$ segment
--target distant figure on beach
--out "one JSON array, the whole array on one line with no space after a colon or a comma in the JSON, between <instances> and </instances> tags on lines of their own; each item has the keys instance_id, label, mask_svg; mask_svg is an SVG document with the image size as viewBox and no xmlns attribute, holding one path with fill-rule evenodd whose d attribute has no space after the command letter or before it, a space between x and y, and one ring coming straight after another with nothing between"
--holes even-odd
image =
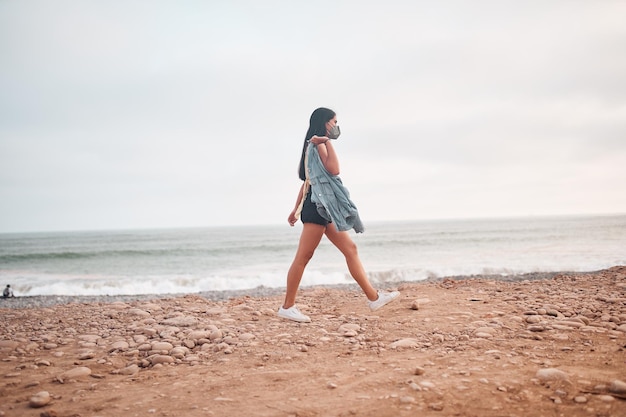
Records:
<instances>
[{"instance_id":1,"label":"distant figure on beach","mask_svg":"<svg viewBox=\"0 0 626 417\"><path fill-rule=\"evenodd\" d=\"M303 226L297 251L288 272L285 300L278 312L279 317L299 322L311 322L310 318L299 311L295 304L296 295L306 266L310 261L324 234L339 249L344 256L351 275L361 288L369 301L368 306L373 312L399 297L399 292L378 292L371 284L359 257L357 247L347 232L353 227L358 234L364 230L356 208L350 199L348 191L343 185L339 177L339 162L331 140L339 137L340 132L335 111L325 108L318 108L311 114L309 127L303 145L299 169L299 177L303 181L293 211L289 214L288 222L293 227L300 215Z\"/></svg>"},{"instance_id":2,"label":"distant figure on beach","mask_svg":"<svg viewBox=\"0 0 626 417\"><path fill-rule=\"evenodd\" d=\"M3 298L13 298L14 296L14 294L12 288L11 289L10 285L7 285L4 290L3 293Z\"/></svg>"}]
</instances>

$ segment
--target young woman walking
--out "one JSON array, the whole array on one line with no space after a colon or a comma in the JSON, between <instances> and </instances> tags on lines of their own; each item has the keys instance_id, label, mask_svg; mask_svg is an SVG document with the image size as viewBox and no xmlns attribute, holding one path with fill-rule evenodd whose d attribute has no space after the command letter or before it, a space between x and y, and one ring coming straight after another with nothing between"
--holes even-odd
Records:
<instances>
[{"instance_id":1,"label":"young woman walking","mask_svg":"<svg viewBox=\"0 0 626 417\"><path fill-rule=\"evenodd\" d=\"M339 162L331 140L336 139L340 133L335 112L326 108L318 108L312 113L308 130L304 141L300 163L299 176L304 182L299 192L295 207L288 217L289 224L294 227L299 215L303 226L296 255L288 271L285 299L278 312L279 317L299 322L311 322L310 318L299 311L295 304L296 296L306 264L310 261L324 234L341 252L345 258L350 274L366 295L370 309L374 311L394 300L401 294L397 291L389 292L377 291L371 284L359 257L357 247L349 235L347 230L354 228L357 232L362 232L363 228L357 211L339 177Z\"/></svg>"}]
</instances>

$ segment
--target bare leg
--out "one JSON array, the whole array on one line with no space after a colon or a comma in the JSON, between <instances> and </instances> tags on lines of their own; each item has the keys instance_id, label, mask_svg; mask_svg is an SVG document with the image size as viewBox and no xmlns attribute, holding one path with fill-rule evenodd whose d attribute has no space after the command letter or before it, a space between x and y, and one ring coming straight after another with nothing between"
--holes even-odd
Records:
<instances>
[{"instance_id":1,"label":"bare leg","mask_svg":"<svg viewBox=\"0 0 626 417\"><path fill-rule=\"evenodd\" d=\"M342 253L345 257L347 265L351 275L361 288L369 300L374 302L378 297L378 293L368 280L367 275L359 257L357 246L352 240L347 232L338 232L333 224L329 224L326 229L325 233L328 238Z\"/></svg>"},{"instance_id":2,"label":"bare leg","mask_svg":"<svg viewBox=\"0 0 626 417\"><path fill-rule=\"evenodd\" d=\"M303 273L306 266L312 257L316 248L319 244L326 228L324 226L311 223L304 223L297 251L294 259L289 269L287 277L287 283L285 299L283 306L286 309L292 307L295 303L296 296Z\"/></svg>"}]
</instances>

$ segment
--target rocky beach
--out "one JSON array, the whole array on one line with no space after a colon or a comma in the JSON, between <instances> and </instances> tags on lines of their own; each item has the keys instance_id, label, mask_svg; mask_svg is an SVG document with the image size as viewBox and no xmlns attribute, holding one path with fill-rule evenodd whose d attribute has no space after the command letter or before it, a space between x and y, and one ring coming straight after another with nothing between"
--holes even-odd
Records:
<instances>
[{"instance_id":1,"label":"rocky beach","mask_svg":"<svg viewBox=\"0 0 626 417\"><path fill-rule=\"evenodd\" d=\"M401 299L372 314L361 292L355 287L302 287L297 306L313 319L311 324L301 324L280 319L275 314L282 301L282 291L273 289L179 296L61 297L29 297L0 300L3 327L0 331L0 416L86 417L107 416L587 416L626 416L626 267L620 266L591 273L532 274L511 279L479 276L398 284Z\"/></svg>"}]
</instances>

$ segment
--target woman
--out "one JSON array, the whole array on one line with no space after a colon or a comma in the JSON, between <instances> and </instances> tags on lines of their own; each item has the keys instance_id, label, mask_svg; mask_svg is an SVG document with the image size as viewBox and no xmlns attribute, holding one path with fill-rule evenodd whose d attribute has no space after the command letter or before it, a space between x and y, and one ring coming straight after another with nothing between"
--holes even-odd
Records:
<instances>
[{"instance_id":1,"label":"woman","mask_svg":"<svg viewBox=\"0 0 626 417\"><path fill-rule=\"evenodd\" d=\"M295 207L288 217L288 222L293 227L299 214L303 223L303 227L297 251L288 273L285 300L278 312L279 317L299 322L311 322L310 318L299 311L295 304L296 294L305 268L324 235L340 250L345 257L350 274L362 289L369 301L369 307L373 312L399 297L400 292L379 292L371 285L358 255L357 247L346 230L353 227L359 232L362 228L355 208L347 195L347 190L343 189L345 196L326 195L327 199L315 188L320 186L319 182L328 181L334 182L336 193L341 193L343 187L339 178L339 162L330 138L335 139L340 135L336 115L332 110L325 108L318 108L311 115L309 128L305 137L300 164L299 175L304 182L299 192ZM334 204L338 201L345 206L343 211L326 205ZM323 167L321 172L313 172L316 163ZM349 213L344 216L339 215L339 211ZM317 177L323 177L327 177L326 181Z\"/></svg>"}]
</instances>

